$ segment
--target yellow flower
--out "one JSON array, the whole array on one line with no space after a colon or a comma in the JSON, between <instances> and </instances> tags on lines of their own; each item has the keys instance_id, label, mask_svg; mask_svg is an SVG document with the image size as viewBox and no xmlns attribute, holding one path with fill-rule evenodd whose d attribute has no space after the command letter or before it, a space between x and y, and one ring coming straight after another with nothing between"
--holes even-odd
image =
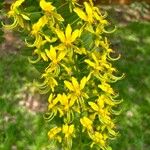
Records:
<instances>
[{"instance_id":1,"label":"yellow flower","mask_svg":"<svg viewBox=\"0 0 150 150\"><path fill-rule=\"evenodd\" d=\"M62 128L62 132L64 135L64 149L69 150L73 149L72 148L72 138L75 137L74 129L75 131L74 126L72 123L71 125L65 124L65 126L64 124Z\"/></svg>"},{"instance_id":2,"label":"yellow flower","mask_svg":"<svg viewBox=\"0 0 150 150\"><path fill-rule=\"evenodd\" d=\"M64 94L58 94L58 99L60 103L59 107L58 105L58 110L60 113L60 117L61 115L64 116L64 121L70 123L72 120L73 122L74 117L73 106L75 102L75 99L71 98L71 95L67 95L63 93Z\"/></svg>"},{"instance_id":3,"label":"yellow flower","mask_svg":"<svg viewBox=\"0 0 150 150\"><path fill-rule=\"evenodd\" d=\"M92 125L93 123L89 118L85 117L84 117L80 119L80 122L84 128L85 128L89 131L92 131L93 129Z\"/></svg>"},{"instance_id":4,"label":"yellow flower","mask_svg":"<svg viewBox=\"0 0 150 150\"><path fill-rule=\"evenodd\" d=\"M47 113L50 115L46 118L49 120L52 120L57 114L58 111L60 115L61 118L64 114L64 113L61 109L59 105L59 99L60 101L59 96L58 94L55 98L53 94L50 94L48 101L49 102L48 109L50 113Z\"/></svg>"},{"instance_id":5,"label":"yellow flower","mask_svg":"<svg viewBox=\"0 0 150 150\"><path fill-rule=\"evenodd\" d=\"M111 95L115 95L115 93L113 89L108 83L104 82L103 82L97 86L100 88L105 92Z\"/></svg>"},{"instance_id":6,"label":"yellow flower","mask_svg":"<svg viewBox=\"0 0 150 150\"><path fill-rule=\"evenodd\" d=\"M51 129L48 133L49 140L50 139L54 139L59 141L57 142L61 142L62 140L61 136L57 135L60 133L62 129L59 127L55 127Z\"/></svg>"},{"instance_id":7,"label":"yellow flower","mask_svg":"<svg viewBox=\"0 0 150 150\"><path fill-rule=\"evenodd\" d=\"M14 21L12 24L8 25L4 25L5 28L8 29L12 29L18 26L18 25L22 27L23 28L29 29L29 27L27 23L25 26L24 20L30 20L30 18L26 15L20 12L20 10L18 10L18 9L25 0L18 0L13 3L12 4L9 13L8 11L8 16L11 17L13 17Z\"/></svg>"},{"instance_id":8,"label":"yellow flower","mask_svg":"<svg viewBox=\"0 0 150 150\"><path fill-rule=\"evenodd\" d=\"M53 7L51 2L47 2L44 0L40 0L40 6L42 9L43 10L48 12L52 12L55 8L54 5Z\"/></svg>"},{"instance_id":9,"label":"yellow flower","mask_svg":"<svg viewBox=\"0 0 150 150\"><path fill-rule=\"evenodd\" d=\"M99 95L99 100L100 98L102 102L103 100L107 105L114 106L121 103L123 101L121 100L114 100L110 97L112 96L108 96L104 94L103 93L100 97Z\"/></svg>"},{"instance_id":10,"label":"yellow flower","mask_svg":"<svg viewBox=\"0 0 150 150\"><path fill-rule=\"evenodd\" d=\"M81 79L80 84L78 82L76 78L74 77L73 76L71 80L72 82L72 83L68 81L64 81L65 86L72 92L74 93L77 98L79 97L83 97L88 98L88 95L87 94L83 92L83 88L84 89L87 82L88 81L86 77L85 76Z\"/></svg>"},{"instance_id":11,"label":"yellow flower","mask_svg":"<svg viewBox=\"0 0 150 150\"><path fill-rule=\"evenodd\" d=\"M107 57L105 53L103 54L98 53L100 52L95 52L94 54L94 51L91 55L91 56L94 61L94 62L89 59L85 59L84 61L92 68L94 69L90 72L94 74L93 75L102 81L111 81L115 80L115 78L112 74L113 71L116 71L115 68L113 68L111 64L107 61ZM117 77L116 78L117 80Z\"/></svg>"},{"instance_id":12,"label":"yellow flower","mask_svg":"<svg viewBox=\"0 0 150 150\"><path fill-rule=\"evenodd\" d=\"M83 60L88 64L88 65L94 69L92 72L93 72L93 75L99 78L100 77L100 73L104 70L103 63L105 65L106 64L106 60L104 59L101 60L97 58L95 54L93 53L91 54L93 61L94 59L94 62L88 59Z\"/></svg>"},{"instance_id":13,"label":"yellow flower","mask_svg":"<svg viewBox=\"0 0 150 150\"><path fill-rule=\"evenodd\" d=\"M45 53L46 52L43 52L39 49L35 49L34 52L34 54L36 54L45 61L48 61L48 59ZM45 44L45 40L44 43L41 43L41 46Z\"/></svg>"},{"instance_id":14,"label":"yellow flower","mask_svg":"<svg viewBox=\"0 0 150 150\"><path fill-rule=\"evenodd\" d=\"M106 139L108 138L107 135L103 135L103 134L96 131L95 130L94 134L90 134L92 135L90 136L93 141L91 145L90 144L91 149L95 144L98 145L100 146L98 147L102 147L100 148L105 149L106 143Z\"/></svg>"},{"instance_id":15,"label":"yellow flower","mask_svg":"<svg viewBox=\"0 0 150 150\"><path fill-rule=\"evenodd\" d=\"M62 30L58 29L55 30L58 37L62 43L66 46L71 46L73 42L76 42L74 41L78 38L76 37L80 37L79 36L80 31L77 29L76 30L72 32L72 29L70 24L68 24L64 33Z\"/></svg>"},{"instance_id":16,"label":"yellow flower","mask_svg":"<svg viewBox=\"0 0 150 150\"><path fill-rule=\"evenodd\" d=\"M95 62L93 62L90 60L89 59L85 59L85 62L90 66L94 68L94 69L100 71L98 70L102 70L102 67L99 61L93 52L91 55L92 57Z\"/></svg>"},{"instance_id":17,"label":"yellow flower","mask_svg":"<svg viewBox=\"0 0 150 150\"><path fill-rule=\"evenodd\" d=\"M74 129L75 131L74 126L73 124L69 126L70 125L66 124L64 125L63 125L62 129L62 133L66 134L65 135L65 138L72 138L70 137L74 136Z\"/></svg>"},{"instance_id":18,"label":"yellow flower","mask_svg":"<svg viewBox=\"0 0 150 150\"><path fill-rule=\"evenodd\" d=\"M84 2L85 9L86 13L81 9L76 7L74 10L74 12L76 12L79 17L85 21L90 22L88 23L93 23L93 20L94 22L92 7L88 4L90 3Z\"/></svg>"},{"instance_id":19,"label":"yellow flower","mask_svg":"<svg viewBox=\"0 0 150 150\"><path fill-rule=\"evenodd\" d=\"M97 104L93 102L88 102L88 103L94 111L93 117L95 118L91 118L94 119L95 119L96 114L97 115L98 115L100 122L101 122L106 125L110 124L111 121L112 123L110 116L110 112L109 112L107 107L106 106L104 102L104 99L100 99L102 98L100 96L97 101Z\"/></svg>"},{"instance_id":20,"label":"yellow flower","mask_svg":"<svg viewBox=\"0 0 150 150\"><path fill-rule=\"evenodd\" d=\"M36 63L41 60L41 57L44 61L48 61L48 57L46 56L45 52L42 51L41 48L46 42L44 39L42 42L36 44L37 49L34 50L33 54L35 55L36 54L37 55L37 59L33 60L32 61L29 57L29 61L32 63ZM38 40L34 42L36 42L41 41L41 39ZM27 42L26 40L26 44L29 44ZM40 36L39 35L39 37L40 37ZM36 43L34 43L34 44L35 44Z\"/></svg>"},{"instance_id":21,"label":"yellow flower","mask_svg":"<svg viewBox=\"0 0 150 150\"><path fill-rule=\"evenodd\" d=\"M69 89L71 93L70 96L71 94L71 98L74 102L75 99L77 102L77 106L78 104L77 108L75 108L76 111L80 113L80 109L82 106L82 109L85 109L85 105L84 98L86 98L86 99L90 97L83 91L83 90L85 86L86 82L87 84L88 78L84 77L81 79L80 84L78 82L76 78L74 77L72 77L72 83L68 81L64 81L65 86Z\"/></svg>"},{"instance_id":22,"label":"yellow flower","mask_svg":"<svg viewBox=\"0 0 150 150\"><path fill-rule=\"evenodd\" d=\"M68 112L73 105L74 105L75 101L75 99L71 99L71 95L65 95L64 93L61 95L59 95L59 100L62 106L63 106L62 109L66 112Z\"/></svg>"},{"instance_id":23,"label":"yellow flower","mask_svg":"<svg viewBox=\"0 0 150 150\"><path fill-rule=\"evenodd\" d=\"M32 25L31 35L35 37L35 40L33 44L29 44L25 38L25 42L28 47L37 47L38 49L48 41L44 40L43 40L42 36L42 32L41 32L43 27L47 24L48 20L48 19L45 15L40 18L39 19L37 22Z\"/></svg>"},{"instance_id":24,"label":"yellow flower","mask_svg":"<svg viewBox=\"0 0 150 150\"><path fill-rule=\"evenodd\" d=\"M35 35L41 31L43 27L47 24L48 20L49 19L45 16L47 15L45 15L40 18L39 19L36 23L33 24L31 34L34 35Z\"/></svg>"},{"instance_id":25,"label":"yellow flower","mask_svg":"<svg viewBox=\"0 0 150 150\"><path fill-rule=\"evenodd\" d=\"M51 44L50 50L45 49L47 50L45 50L48 57L52 62L54 64L58 64L65 56L67 52L68 51L63 51L57 52L55 48L55 46L54 48ZM58 56L57 57L57 55L58 55Z\"/></svg>"},{"instance_id":26,"label":"yellow flower","mask_svg":"<svg viewBox=\"0 0 150 150\"><path fill-rule=\"evenodd\" d=\"M59 64L62 59L66 56L67 52L66 50L60 51L56 51L56 48L52 46L51 45L50 50L45 49L47 50L45 50L47 57L51 60L50 64L47 68L46 70L47 70L52 73L53 71L55 75L58 75L60 71L60 69Z\"/></svg>"},{"instance_id":27,"label":"yellow flower","mask_svg":"<svg viewBox=\"0 0 150 150\"><path fill-rule=\"evenodd\" d=\"M108 46L110 45L107 38L105 36L104 41L100 41L100 45L105 49L107 53L113 52L113 50Z\"/></svg>"},{"instance_id":28,"label":"yellow flower","mask_svg":"<svg viewBox=\"0 0 150 150\"><path fill-rule=\"evenodd\" d=\"M89 23L90 24L92 24L96 21L98 21L104 24L108 24L107 23L106 19L105 21L102 15L101 17L101 14L98 8L93 6L91 1L89 4L88 2L84 2L85 11L84 12L81 8L77 8L79 7L74 8L74 12L83 20Z\"/></svg>"},{"instance_id":29,"label":"yellow flower","mask_svg":"<svg viewBox=\"0 0 150 150\"><path fill-rule=\"evenodd\" d=\"M51 73L52 72L48 72L50 71L45 70L45 73L42 74L42 78L44 78L44 81L42 85L41 83L41 89L46 89L43 91L47 91L45 93L49 91L49 90L53 90L51 91L54 92L54 88L58 85L58 83Z\"/></svg>"},{"instance_id":30,"label":"yellow flower","mask_svg":"<svg viewBox=\"0 0 150 150\"><path fill-rule=\"evenodd\" d=\"M49 98L48 99L49 105L48 106L48 110L50 110L54 108L55 105L56 107L56 105L59 101L58 97L54 98L53 99L53 94L50 94Z\"/></svg>"},{"instance_id":31,"label":"yellow flower","mask_svg":"<svg viewBox=\"0 0 150 150\"><path fill-rule=\"evenodd\" d=\"M55 22L54 19L55 18L59 21L64 21L64 20L61 15L56 12L55 11L56 8L53 6L51 2L47 2L44 0L40 0L40 6L42 9L42 10L46 12L47 17L49 17L53 20L53 24Z\"/></svg>"},{"instance_id":32,"label":"yellow flower","mask_svg":"<svg viewBox=\"0 0 150 150\"><path fill-rule=\"evenodd\" d=\"M97 103L92 102L88 102L88 103L94 111L94 114L92 116L93 118L92 119L94 120L96 115L98 115L99 120L102 124L101 128L102 130L106 128L107 128L108 132L113 136L115 137L118 133L114 131L115 125L111 117L112 112L111 111L111 107L108 106L112 105L113 105L113 106L121 102L122 101L117 102L110 100L109 100L107 96L103 95L101 95L100 97L99 95L99 99L98 97Z\"/></svg>"}]
</instances>

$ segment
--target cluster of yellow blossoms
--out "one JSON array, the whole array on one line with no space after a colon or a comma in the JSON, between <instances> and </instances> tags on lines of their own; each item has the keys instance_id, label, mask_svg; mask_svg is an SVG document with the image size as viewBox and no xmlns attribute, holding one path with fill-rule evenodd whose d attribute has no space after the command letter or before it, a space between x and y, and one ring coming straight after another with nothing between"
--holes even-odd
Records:
<instances>
[{"instance_id":1,"label":"cluster of yellow blossoms","mask_svg":"<svg viewBox=\"0 0 150 150\"><path fill-rule=\"evenodd\" d=\"M79 149L84 148L84 144L92 148L96 148L104 150L108 150L112 149L108 145L108 141L116 136L114 116L115 115L119 114L113 109L122 101L116 100L118 95L113 89L110 84L122 78L123 77L116 77L117 71L110 62L119 59L110 56L114 51L110 48L110 44L106 36L108 33L105 28L110 24L106 19L106 14L101 13L98 7L94 6L92 0L87 0L81 4L76 0L40 0L36 1L37 5L36 8L40 16L32 21L33 15L34 12L28 13L27 8L23 9L23 6L27 7L29 0L17 0L12 4L11 9L8 13L9 17L13 18L14 22L10 25L4 25L8 30L16 27L25 29L30 34L25 40L26 45L34 49L33 56L36 60L29 60L33 63L43 63L45 68L41 74L42 83L39 86L41 92L50 94L48 101L48 111L46 114L48 120L55 124L48 133L49 139L60 142L64 150L71 150L73 144L78 142L82 144Z\"/></svg>"}]
</instances>

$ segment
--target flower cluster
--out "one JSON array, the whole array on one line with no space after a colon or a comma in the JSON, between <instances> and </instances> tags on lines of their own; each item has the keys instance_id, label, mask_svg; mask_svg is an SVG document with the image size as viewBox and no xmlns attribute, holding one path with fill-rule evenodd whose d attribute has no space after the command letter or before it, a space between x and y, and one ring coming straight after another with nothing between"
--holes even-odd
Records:
<instances>
[{"instance_id":1,"label":"flower cluster","mask_svg":"<svg viewBox=\"0 0 150 150\"><path fill-rule=\"evenodd\" d=\"M39 84L39 88L42 93L49 93L48 104L48 111L45 118L52 122L55 120L55 125L48 133L49 139L57 141L61 144L64 149L68 150L72 149L72 144L76 141L80 140L80 144L84 140L88 141L89 147L93 148L93 147L104 150L108 150L111 149L108 144L109 139L113 138L117 135L114 116L118 114L115 110L118 105L121 101L117 99L118 95L111 86L111 83L115 82L124 76L116 77L117 69L113 67L111 61L117 60L119 58L112 58L111 55L115 52L110 48L110 44L106 36L109 32L105 28L110 24L106 19L106 14L101 13L98 7L94 6L92 0L85 1L82 5L78 0L39 0L36 7L40 12L38 17L32 21L33 15L32 17L33 12L30 13L23 9L28 4L28 0L17 0L12 5L8 15L13 18L14 22L10 25L3 25L9 29L16 27L26 29L29 35L25 40L26 46L33 48L33 53L35 60L29 60L33 63L44 63L41 75L42 83Z\"/></svg>"}]
</instances>

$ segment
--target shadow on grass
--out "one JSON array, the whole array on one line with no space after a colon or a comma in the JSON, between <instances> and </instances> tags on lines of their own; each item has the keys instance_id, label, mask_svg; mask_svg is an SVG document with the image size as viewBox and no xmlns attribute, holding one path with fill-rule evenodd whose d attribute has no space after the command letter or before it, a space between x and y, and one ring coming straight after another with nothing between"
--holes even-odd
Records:
<instances>
[{"instance_id":1,"label":"shadow on grass","mask_svg":"<svg viewBox=\"0 0 150 150\"><path fill-rule=\"evenodd\" d=\"M32 79L36 78L37 74L36 70L31 66L26 58L18 54L8 53L0 57L0 149L3 150L42 150L40 149L46 150L48 143L47 134L47 130L46 124L43 117L43 111L41 114L39 110L41 106L38 106L38 103L46 103L36 95L36 91L31 83ZM31 101L32 105L36 105L31 107ZM37 109L33 109L34 106Z\"/></svg>"},{"instance_id":2,"label":"shadow on grass","mask_svg":"<svg viewBox=\"0 0 150 150\"><path fill-rule=\"evenodd\" d=\"M120 135L116 141L114 142L113 146L115 150L150 150L150 143L149 139L150 135L150 110L149 112L150 104L150 23L146 22L134 22L129 24L126 26L120 27L116 32L112 38L114 48L119 49L122 54L122 57L116 64L121 72L123 72L126 74L126 78L116 84L117 87L120 92L120 94L124 99L123 109L123 113L120 117L119 122L120 120L120 126L118 127L120 131Z\"/></svg>"}]
</instances>

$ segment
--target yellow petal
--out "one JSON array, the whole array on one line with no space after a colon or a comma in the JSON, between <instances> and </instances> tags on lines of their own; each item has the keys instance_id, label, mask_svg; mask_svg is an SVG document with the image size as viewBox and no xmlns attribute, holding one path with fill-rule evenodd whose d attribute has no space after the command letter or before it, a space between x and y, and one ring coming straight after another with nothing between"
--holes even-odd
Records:
<instances>
[{"instance_id":1,"label":"yellow petal","mask_svg":"<svg viewBox=\"0 0 150 150\"><path fill-rule=\"evenodd\" d=\"M94 148L92 147L97 143L93 142L92 142L90 146L90 148Z\"/></svg>"},{"instance_id":2,"label":"yellow petal","mask_svg":"<svg viewBox=\"0 0 150 150\"><path fill-rule=\"evenodd\" d=\"M83 12L80 8L75 8L74 11L82 20L87 21L87 17L85 13L84 14L84 10Z\"/></svg>"},{"instance_id":3,"label":"yellow petal","mask_svg":"<svg viewBox=\"0 0 150 150\"><path fill-rule=\"evenodd\" d=\"M62 60L66 55L67 51L63 50L65 51L61 51L58 56L57 61L58 59L58 62Z\"/></svg>"},{"instance_id":4,"label":"yellow petal","mask_svg":"<svg viewBox=\"0 0 150 150\"><path fill-rule=\"evenodd\" d=\"M75 90L78 90L79 89L79 85L77 79L74 77L72 77L72 84Z\"/></svg>"},{"instance_id":5,"label":"yellow petal","mask_svg":"<svg viewBox=\"0 0 150 150\"><path fill-rule=\"evenodd\" d=\"M53 101L53 105L56 105L59 101L58 97L56 97Z\"/></svg>"},{"instance_id":6,"label":"yellow petal","mask_svg":"<svg viewBox=\"0 0 150 150\"><path fill-rule=\"evenodd\" d=\"M100 110L99 109L97 105L93 102L88 102L88 103L92 108L93 109L96 111Z\"/></svg>"},{"instance_id":7,"label":"yellow petal","mask_svg":"<svg viewBox=\"0 0 150 150\"><path fill-rule=\"evenodd\" d=\"M48 102L51 103L53 98L53 94L50 94L49 99L48 97Z\"/></svg>"},{"instance_id":8,"label":"yellow petal","mask_svg":"<svg viewBox=\"0 0 150 150\"><path fill-rule=\"evenodd\" d=\"M16 17L17 20L19 25L23 28L25 28L24 21L22 17L20 16Z\"/></svg>"},{"instance_id":9,"label":"yellow petal","mask_svg":"<svg viewBox=\"0 0 150 150\"><path fill-rule=\"evenodd\" d=\"M87 81L89 81L91 77L92 74L91 71L87 77Z\"/></svg>"},{"instance_id":10,"label":"yellow petal","mask_svg":"<svg viewBox=\"0 0 150 150\"><path fill-rule=\"evenodd\" d=\"M87 78L85 77L84 76L80 82L80 90L82 90L84 88L87 81Z\"/></svg>"},{"instance_id":11,"label":"yellow petal","mask_svg":"<svg viewBox=\"0 0 150 150\"><path fill-rule=\"evenodd\" d=\"M90 24L89 24L86 26L86 30L94 34L95 34L95 32L93 26Z\"/></svg>"},{"instance_id":12,"label":"yellow petal","mask_svg":"<svg viewBox=\"0 0 150 150\"><path fill-rule=\"evenodd\" d=\"M80 119L80 123L84 126L83 127L87 128L88 130L92 130L92 121L86 117L84 117Z\"/></svg>"},{"instance_id":13,"label":"yellow petal","mask_svg":"<svg viewBox=\"0 0 150 150\"><path fill-rule=\"evenodd\" d=\"M53 77L52 77L52 79L54 86L59 84L57 82Z\"/></svg>"},{"instance_id":14,"label":"yellow petal","mask_svg":"<svg viewBox=\"0 0 150 150\"><path fill-rule=\"evenodd\" d=\"M62 142L62 138L59 136L57 136L57 139L60 144Z\"/></svg>"},{"instance_id":15,"label":"yellow petal","mask_svg":"<svg viewBox=\"0 0 150 150\"><path fill-rule=\"evenodd\" d=\"M46 25L48 21L47 16L45 16L45 15L41 17L37 22L32 25L32 29L31 34L33 34L33 35L40 31L45 25L45 23Z\"/></svg>"},{"instance_id":16,"label":"yellow petal","mask_svg":"<svg viewBox=\"0 0 150 150\"><path fill-rule=\"evenodd\" d=\"M103 90L103 91L107 93L112 94L114 95L115 93L111 86L107 83L104 82L101 84L97 86Z\"/></svg>"},{"instance_id":17,"label":"yellow petal","mask_svg":"<svg viewBox=\"0 0 150 150\"><path fill-rule=\"evenodd\" d=\"M17 0L14 4L13 2L11 9L15 9L21 5L25 0Z\"/></svg>"},{"instance_id":18,"label":"yellow petal","mask_svg":"<svg viewBox=\"0 0 150 150\"><path fill-rule=\"evenodd\" d=\"M73 99L72 97L69 104L70 107L74 105L75 101L74 97Z\"/></svg>"},{"instance_id":19,"label":"yellow petal","mask_svg":"<svg viewBox=\"0 0 150 150\"><path fill-rule=\"evenodd\" d=\"M104 108L104 100L99 97L98 102L97 100L98 105L100 108Z\"/></svg>"},{"instance_id":20,"label":"yellow petal","mask_svg":"<svg viewBox=\"0 0 150 150\"><path fill-rule=\"evenodd\" d=\"M60 99L59 100L62 105L68 105L68 97L64 94L62 95L60 95Z\"/></svg>"},{"instance_id":21,"label":"yellow petal","mask_svg":"<svg viewBox=\"0 0 150 150\"><path fill-rule=\"evenodd\" d=\"M72 134L74 131L74 125L70 125L69 129L69 133Z\"/></svg>"},{"instance_id":22,"label":"yellow petal","mask_svg":"<svg viewBox=\"0 0 150 150\"><path fill-rule=\"evenodd\" d=\"M66 38L67 40L71 40L71 37L72 29L69 23L66 28L65 35L66 33Z\"/></svg>"},{"instance_id":23,"label":"yellow petal","mask_svg":"<svg viewBox=\"0 0 150 150\"><path fill-rule=\"evenodd\" d=\"M48 12L52 12L55 8L56 7L52 6L51 2L47 2L44 0L40 0L40 6L42 9L43 10Z\"/></svg>"},{"instance_id":24,"label":"yellow petal","mask_svg":"<svg viewBox=\"0 0 150 150\"><path fill-rule=\"evenodd\" d=\"M95 64L91 61L88 59L85 60L85 61L89 66L94 67L95 67Z\"/></svg>"},{"instance_id":25,"label":"yellow petal","mask_svg":"<svg viewBox=\"0 0 150 150\"><path fill-rule=\"evenodd\" d=\"M51 45L50 50L45 50L47 55L50 59L51 61L55 61L56 59L56 51L54 47L52 46Z\"/></svg>"},{"instance_id":26,"label":"yellow petal","mask_svg":"<svg viewBox=\"0 0 150 150\"><path fill-rule=\"evenodd\" d=\"M68 125L66 124L67 125L63 125L62 130L62 131L64 134L68 133Z\"/></svg>"},{"instance_id":27,"label":"yellow petal","mask_svg":"<svg viewBox=\"0 0 150 150\"><path fill-rule=\"evenodd\" d=\"M65 86L71 91L74 91L74 89L72 85L69 81L64 81Z\"/></svg>"},{"instance_id":28,"label":"yellow petal","mask_svg":"<svg viewBox=\"0 0 150 150\"><path fill-rule=\"evenodd\" d=\"M42 57L44 61L48 61L48 59L45 53L43 52L40 53L41 57L41 59Z\"/></svg>"},{"instance_id":29,"label":"yellow petal","mask_svg":"<svg viewBox=\"0 0 150 150\"><path fill-rule=\"evenodd\" d=\"M95 61L97 65L99 64L98 60L95 55L96 54L92 53L92 57L94 61Z\"/></svg>"},{"instance_id":30,"label":"yellow petal","mask_svg":"<svg viewBox=\"0 0 150 150\"><path fill-rule=\"evenodd\" d=\"M64 31L62 31L58 29L55 30L55 31L58 37L62 43L64 43L66 39L65 40L65 36L63 32Z\"/></svg>"},{"instance_id":31,"label":"yellow petal","mask_svg":"<svg viewBox=\"0 0 150 150\"><path fill-rule=\"evenodd\" d=\"M74 42L79 35L80 31L79 30L75 30L72 34L71 38L71 42Z\"/></svg>"},{"instance_id":32,"label":"yellow petal","mask_svg":"<svg viewBox=\"0 0 150 150\"><path fill-rule=\"evenodd\" d=\"M48 133L48 135L50 139L54 137L60 132L61 132L61 128L59 127L55 127L51 129Z\"/></svg>"},{"instance_id":33,"label":"yellow petal","mask_svg":"<svg viewBox=\"0 0 150 150\"><path fill-rule=\"evenodd\" d=\"M59 112L60 115L58 116L62 117L64 114L64 112L59 108L57 108Z\"/></svg>"},{"instance_id":34,"label":"yellow petal","mask_svg":"<svg viewBox=\"0 0 150 150\"><path fill-rule=\"evenodd\" d=\"M91 6L88 4L90 3L84 2L86 12L88 15L88 17L92 18L92 14L93 12Z\"/></svg>"},{"instance_id":35,"label":"yellow petal","mask_svg":"<svg viewBox=\"0 0 150 150\"><path fill-rule=\"evenodd\" d=\"M116 103L115 102L111 100L112 99L104 95L102 95L98 98L101 99L103 101L107 104L113 106L116 104L118 103ZM119 104L120 101L118 101Z\"/></svg>"}]
</instances>

